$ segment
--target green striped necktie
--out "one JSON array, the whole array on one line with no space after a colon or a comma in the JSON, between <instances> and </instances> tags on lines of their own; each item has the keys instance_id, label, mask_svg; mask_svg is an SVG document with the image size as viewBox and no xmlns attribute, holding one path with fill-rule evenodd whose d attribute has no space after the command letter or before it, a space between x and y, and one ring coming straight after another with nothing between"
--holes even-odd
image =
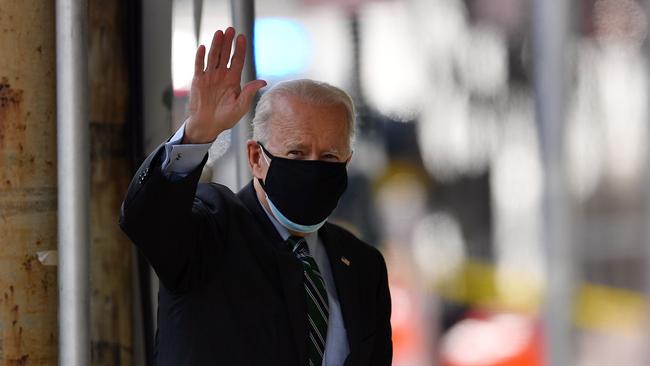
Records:
<instances>
[{"instance_id":1,"label":"green striped necktie","mask_svg":"<svg viewBox=\"0 0 650 366\"><path fill-rule=\"evenodd\" d=\"M295 255L302 262L303 268L303 280L307 304L307 312L309 333L308 352L308 366L321 366L324 352L327 333L327 325L329 312L328 299L323 280L317 265L314 259L310 254L307 244L304 238L296 236L291 236L285 241Z\"/></svg>"}]
</instances>

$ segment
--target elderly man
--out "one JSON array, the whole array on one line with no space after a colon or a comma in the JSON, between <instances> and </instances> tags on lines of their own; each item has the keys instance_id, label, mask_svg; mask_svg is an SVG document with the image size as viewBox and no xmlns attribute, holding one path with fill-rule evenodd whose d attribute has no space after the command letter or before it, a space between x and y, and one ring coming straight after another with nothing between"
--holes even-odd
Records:
<instances>
[{"instance_id":1,"label":"elderly man","mask_svg":"<svg viewBox=\"0 0 650 366\"><path fill-rule=\"evenodd\" d=\"M308 79L281 83L265 93L258 103L253 124L253 139L247 142L248 157L254 180L237 194L219 184L197 184L211 142L222 132L234 126L250 107L254 94L267 83L259 79L239 88L245 56L245 36L237 36L234 55L230 57L235 31L215 32L205 66L205 47L198 48L190 97L190 116L176 134L147 158L132 181L121 209L120 225L151 264L161 280L155 362L159 365L390 365L392 354L390 315L390 300L385 262L378 251L327 220L347 186L346 166L352 156L351 143L354 131L354 110L351 98L340 89Z\"/></svg>"}]
</instances>

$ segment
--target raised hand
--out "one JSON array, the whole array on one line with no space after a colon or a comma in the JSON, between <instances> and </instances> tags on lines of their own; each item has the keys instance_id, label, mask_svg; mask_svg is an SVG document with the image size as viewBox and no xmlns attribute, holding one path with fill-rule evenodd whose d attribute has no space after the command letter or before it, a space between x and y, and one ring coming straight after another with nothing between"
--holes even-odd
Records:
<instances>
[{"instance_id":1,"label":"raised hand","mask_svg":"<svg viewBox=\"0 0 650 366\"><path fill-rule=\"evenodd\" d=\"M262 80L255 80L248 83L242 88L240 86L246 51L246 37L241 34L237 36L235 43L235 51L231 59L230 57L231 49L235 35L235 30L230 26L225 32L217 31L213 37L207 61L207 68L204 64L206 49L203 45L199 47L196 54L194 75L191 86L189 107L190 117L186 123L184 137L182 143L193 144L207 143L215 140L220 133L233 127L250 108L255 93L267 83ZM230 68L227 66L230 59Z\"/></svg>"}]
</instances>

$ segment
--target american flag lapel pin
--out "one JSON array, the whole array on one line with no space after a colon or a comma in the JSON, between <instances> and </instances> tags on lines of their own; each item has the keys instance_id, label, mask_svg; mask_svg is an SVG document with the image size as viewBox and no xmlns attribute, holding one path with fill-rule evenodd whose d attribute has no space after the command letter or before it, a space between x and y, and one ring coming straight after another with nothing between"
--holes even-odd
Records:
<instances>
[{"instance_id":1,"label":"american flag lapel pin","mask_svg":"<svg viewBox=\"0 0 650 366\"><path fill-rule=\"evenodd\" d=\"M351 262L344 256L343 256L339 259L341 259L341 263L342 261L346 266L350 266Z\"/></svg>"}]
</instances>

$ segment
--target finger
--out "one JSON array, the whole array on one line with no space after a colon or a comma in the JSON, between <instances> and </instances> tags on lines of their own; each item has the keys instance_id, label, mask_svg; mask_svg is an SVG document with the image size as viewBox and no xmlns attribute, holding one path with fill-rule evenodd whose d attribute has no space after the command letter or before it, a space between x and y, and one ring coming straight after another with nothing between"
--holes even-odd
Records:
<instances>
[{"instance_id":1,"label":"finger","mask_svg":"<svg viewBox=\"0 0 650 366\"><path fill-rule=\"evenodd\" d=\"M238 108L242 114L246 112L250 108L253 98L258 90L266 86L267 82L263 80L253 80L245 85L242 90L238 98Z\"/></svg>"},{"instance_id":2,"label":"finger","mask_svg":"<svg viewBox=\"0 0 650 366\"><path fill-rule=\"evenodd\" d=\"M220 52L220 56L219 67L226 68L230 57L230 53L232 48L232 44L235 33L234 28L230 27L226 31L224 37L223 43Z\"/></svg>"},{"instance_id":3,"label":"finger","mask_svg":"<svg viewBox=\"0 0 650 366\"><path fill-rule=\"evenodd\" d=\"M212 41L208 58L208 70L212 70L218 67L219 63L221 46L222 45L224 36L222 31L218 30L214 35Z\"/></svg>"},{"instance_id":4,"label":"finger","mask_svg":"<svg viewBox=\"0 0 650 366\"><path fill-rule=\"evenodd\" d=\"M246 46L246 37L242 34L237 36L235 44L235 50L231 60L230 68L234 73L239 80L241 77L241 73L245 62Z\"/></svg>"},{"instance_id":5,"label":"finger","mask_svg":"<svg viewBox=\"0 0 650 366\"><path fill-rule=\"evenodd\" d=\"M197 50L195 60L195 66L194 75L197 76L201 74L204 70L205 47L201 44Z\"/></svg>"}]
</instances>

